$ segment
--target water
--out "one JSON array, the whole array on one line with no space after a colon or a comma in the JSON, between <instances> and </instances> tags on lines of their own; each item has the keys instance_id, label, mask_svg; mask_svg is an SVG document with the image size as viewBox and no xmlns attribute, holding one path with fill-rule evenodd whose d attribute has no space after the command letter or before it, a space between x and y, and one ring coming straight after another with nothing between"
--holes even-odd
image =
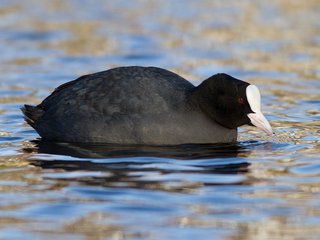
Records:
<instances>
[{"instance_id":1,"label":"water","mask_svg":"<svg viewBox=\"0 0 320 240\"><path fill-rule=\"evenodd\" d=\"M0 5L0 72L0 239L218 239L320 239L320 233L320 69L320 36L319 1L287 1L283 0L230 2L225 1L39 1L1 0ZM262 92L263 110L276 132L276 137L270 137L250 127L241 127L238 144L229 145L190 145L154 147L147 146L92 145L49 143L39 140L37 133L24 123L19 109L23 103L37 104L58 85L81 75L122 65L153 65L173 70L196 84L216 72L224 72L258 85Z\"/></svg>"}]
</instances>

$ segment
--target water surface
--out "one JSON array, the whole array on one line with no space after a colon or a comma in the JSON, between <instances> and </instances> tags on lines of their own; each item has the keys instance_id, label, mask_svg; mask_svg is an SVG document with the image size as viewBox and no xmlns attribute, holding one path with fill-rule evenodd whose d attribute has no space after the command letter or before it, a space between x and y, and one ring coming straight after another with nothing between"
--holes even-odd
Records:
<instances>
[{"instance_id":1,"label":"water surface","mask_svg":"<svg viewBox=\"0 0 320 240\"><path fill-rule=\"evenodd\" d=\"M319 239L320 235L320 67L320 4L318 0L302 1L287 1L283 0L230 2L226 1L112 1L23 1L0 1L0 72L0 239L229 239ZM25 103L37 104L57 86L81 75L123 65L151 65L170 69L197 84L214 73L224 72L257 85L262 91L263 110L277 134L271 138L251 127L241 127L237 144L220 145L142 146L96 145L49 143L38 139L38 134L24 122L19 108Z\"/></svg>"}]
</instances>

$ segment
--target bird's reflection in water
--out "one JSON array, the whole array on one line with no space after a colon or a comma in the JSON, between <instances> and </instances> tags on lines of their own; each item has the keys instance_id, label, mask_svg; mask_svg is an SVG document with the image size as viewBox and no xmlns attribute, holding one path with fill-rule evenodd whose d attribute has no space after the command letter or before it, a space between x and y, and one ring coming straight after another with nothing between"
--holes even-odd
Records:
<instances>
[{"instance_id":1,"label":"bird's reflection in water","mask_svg":"<svg viewBox=\"0 0 320 240\"><path fill-rule=\"evenodd\" d=\"M183 159L187 160L190 159L223 158L235 157L241 152L248 152L247 144L240 144L236 143L232 144L186 144L170 146L131 145L109 144L97 144L75 143L69 143L51 142L40 140L35 140L35 151L39 153L70 156L78 158L119 158L142 157L156 157L160 158Z\"/></svg>"},{"instance_id":2,"label":"bird's reflection in water","mask_svg":"<svg viewBox=\"0 0 320 240\"><path fill-rule=\"evenodd\" d=\"M258 142L253 142L230 144L205 144L201 145L187 144L175 146L148 146L104 144L77 144L48 142L40 140L36 140L34 148L25 149L25 151L39 153L34 155L30 160L30 164L46 169L59 170L56 176L59 180L64 179L64 180L81 182L81 184L89 185L115 187L123 186L127 187L148 188L160 187L159 184L167 183L171 181L188 181L188 177L192 176L193 181L199 181L203 184L244 184L242 178L238 178L233 182L224 182L222 178L227 175L240 176L246 173L250 164L246 160L246 156L250 155L250 150L252 146L262 144ZM210 180L201 180L212 176L219 177L219 181ZM72 177L65 175L70 172L79 174L73 174ZM50 178L56 178L51 173ZM90 174L82 175L85 171ZM92 173L105 173L100 175ZM61 175L61 169L65 173ZM241 153L241 157L237 156Z\"/></svg>"}]
</instances>

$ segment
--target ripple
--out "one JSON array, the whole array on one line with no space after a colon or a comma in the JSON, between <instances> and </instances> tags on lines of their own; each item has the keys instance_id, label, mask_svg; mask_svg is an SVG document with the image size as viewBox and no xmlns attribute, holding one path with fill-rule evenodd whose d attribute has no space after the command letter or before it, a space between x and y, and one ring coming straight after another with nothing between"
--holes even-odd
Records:
<instances>
[{"instance_id":1,"label":"ripple","mask_svg":"<svg viewBox=\"0 0 320 240\"><path fill-rule=\"evenodd\" d=\"M308 175L318 175L320 180L320 164L307 164L309 165L304 165L290 168L290 172L297 174Z\"/></svg>"}]
</instances>

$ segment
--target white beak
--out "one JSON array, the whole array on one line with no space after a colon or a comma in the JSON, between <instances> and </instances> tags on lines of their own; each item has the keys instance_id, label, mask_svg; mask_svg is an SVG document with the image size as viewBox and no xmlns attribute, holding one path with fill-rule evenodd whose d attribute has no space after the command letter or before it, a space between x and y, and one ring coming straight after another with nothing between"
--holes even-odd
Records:
<instances>
[{"instance_id":1,"label":"white beak","mask_svg":"<svg viewBox=\"0 0 320 240\"><path fill-rule=\"evenodd\" d=\"M252 124L258 128L262 130L268 134L271 135L273 134L273 131L269 123L262 113L261 112L257 112L255 113L251 113L247 115L251 121Z\"/></svg>"},{"instance_id":2,"label":"white beak","mask_svg":"<svg viewBox=\"0 0 320 240\"><path fill-rule=\"evenodd\" d=\"M250 113L247 115L253 125L262 130L268 134L272 135L273 133L272 127L270 125L268 121L264 116L261 111L260 102L260 98L261 100L259 89L254 85L249 85L246 89L246 93L248 102L253 113Z\"/></svg>"}]
</instances>

